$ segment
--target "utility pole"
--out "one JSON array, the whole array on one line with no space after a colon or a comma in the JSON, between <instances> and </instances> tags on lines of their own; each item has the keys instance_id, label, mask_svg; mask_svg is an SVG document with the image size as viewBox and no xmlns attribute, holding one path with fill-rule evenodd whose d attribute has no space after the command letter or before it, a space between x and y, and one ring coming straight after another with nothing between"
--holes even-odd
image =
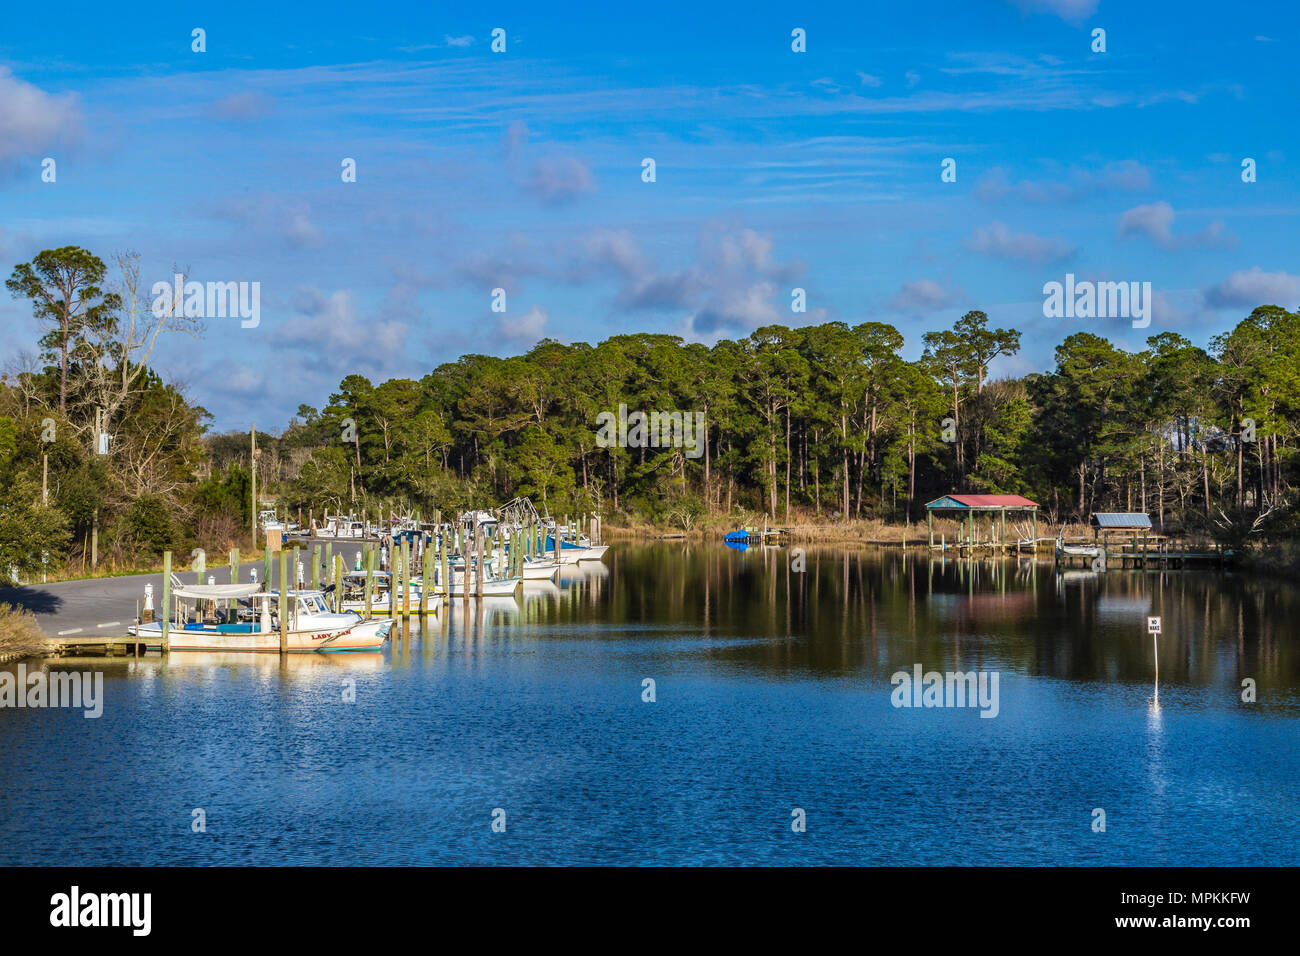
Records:
<instances>
[{"instance_id":1,"label":"utility pole","mask_svg":"<svg viewBox=\"0 0 1300 956\"><path fill-rule=\"evenodd\" d=\"M250 463L251 485L251 533L253 547L255 551L257 547L257 467L258 450L256 444L255 425L250 425Z\"/></svg>"},{"instance_id":2,"label":"utility pole","mask_svg":"<svg viewBox=\"0 0 1300 956\"><path fill-rule=\"evenodd\" d=\"M93 509L92 518L91 541L91 564L92 572L97 569L98 549L98 505ZM93 438L94 444L92 454L99 454L101 442L100 435L102 410L96 407L95 414L95 421Z\"/></svg>"}]
</instances>

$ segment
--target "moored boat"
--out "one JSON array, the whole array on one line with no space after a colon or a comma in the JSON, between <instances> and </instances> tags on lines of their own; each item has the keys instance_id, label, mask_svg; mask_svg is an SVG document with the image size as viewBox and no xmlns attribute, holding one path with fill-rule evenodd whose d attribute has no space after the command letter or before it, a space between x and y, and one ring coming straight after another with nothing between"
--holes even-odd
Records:
<instances>
[{"instance_id":1,"label":"moored boat","mask_svg":"<svg viewBox=\"0 0 1300 956\"><path fill-rule=\"evenodd\" d=\"M231 585L179 585L172 592L178 606L167 628L167 644L170 651L280 652L281 642L278 614L279 592L261 590L261 584L235 584ZM286 594L289 612L286 631L287 649L291 652L374 651L381 647L392 625L391 620L363 620L361 615L350 611L335 614L329 610L322 591L291 591ZM148 646L163 646L163 625L162 621L134 624L128 630L131 635L142 638ZM196 612L192 617L185 602L195 602Z\"/></svg>"}]
</instances>

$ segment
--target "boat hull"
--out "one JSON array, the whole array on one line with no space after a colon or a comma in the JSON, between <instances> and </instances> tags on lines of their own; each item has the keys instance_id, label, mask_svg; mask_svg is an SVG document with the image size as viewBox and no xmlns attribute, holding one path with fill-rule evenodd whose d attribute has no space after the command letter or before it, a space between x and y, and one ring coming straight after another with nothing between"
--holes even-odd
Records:
<instances>
[{"instance_id":1,"label":"boat hull","mask_svg":"<svg viewBox=\"0 0 1300 956\"><path fill-rule=\"evenodd\" d=\"M381 648L393 623L389 620L356 622L340 626L291 631L287 635L288 651L295 653L373 651ZM169 629L169 651L240 652L280 652L280 636L278 631L233 633L220 631L214 628L175 628ZM162 644L162 628L155 623L128 628L131 634L157 646Z\"/></svg>"},{"instance_id":2,"label":"boat hull","mask_svg":"<svg viewBox=\"0 0 1300 956\"><path fill-rule=\"evenodd\" d=\"M523 569L523 577L525 581L533 581L552 580L558 572L560 564L554 561L546 561L542 562L525 562Z\"/></svg>"},{"instance_id":3,"label":"boat hull","mask_svg":"<svg viewBox=\"0 0 1300 956\"><path fill-rule=\"evenodd\" d=\"M410 602L410 612L402 610L404 602L402 598L398 598L398 616L408 615L418 615L420 611L420 596L418 592L413 591ZM392 609L389 601L386 597L383 601L372 601L371 614L392 616ZM426 597L426 610L430 612L437 612L441 606L442 600L441 594L432 590ZM364 613L365 609L365 601L344 601L342 605L343 610Z\"/></svg>"}]
</instances>

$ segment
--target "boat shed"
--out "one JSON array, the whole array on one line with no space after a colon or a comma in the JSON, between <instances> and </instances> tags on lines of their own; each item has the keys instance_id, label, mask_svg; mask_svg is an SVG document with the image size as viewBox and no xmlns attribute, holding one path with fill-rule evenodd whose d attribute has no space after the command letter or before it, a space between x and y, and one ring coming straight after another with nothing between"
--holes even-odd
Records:
<instances>
[{"instance_id":1,"label":"boat shed","mask_svg":"<svg viewBox=\"0 0 1300 956\"><path fill-rule=\"evenodd\" d=\"M1153 529L1152 521L1147 513L1129 512L1118 513L1091 513L1090 524L1094 532L1094 539L1114 534L1132 535L1135 545L1139 535L1144 539L1149 537Z\"/></svg>"},{"instance_id":2,"label":"boat shed","mask_svg":"<svg viewBox=\"0 0 1300 956\"><path fill-rule=\"evenodd\" d=\"M1125 512L1127 513L1092 513L1090 521L1091 526L1097 531L1149 531L1152 527L1152 522L1148 514L1142 513Z\"/></svg>"},{"instance_id":3,"label":"boat shed","mask_svg":"<svg viewBox=\"0 0 1300 956\"><path fill-rule=\"evenodd\" d=\"M1006 548L1006 516L1009 511L1015 515L1026 515L1031 519L1033 528L1031 541L1037 542L1037 518L1038 504L1022 496L1006 494L949 494L926 504L930 548L933 548L933 517L935 513L952 515L966 522L966 547L976 547L975 519L977 515L988 515L991 521L996 516L1000 521L1000 534L996 540L991 534L987 546ZM964 546L960 540L957 547Z\"/></svg>"}]
</instances>

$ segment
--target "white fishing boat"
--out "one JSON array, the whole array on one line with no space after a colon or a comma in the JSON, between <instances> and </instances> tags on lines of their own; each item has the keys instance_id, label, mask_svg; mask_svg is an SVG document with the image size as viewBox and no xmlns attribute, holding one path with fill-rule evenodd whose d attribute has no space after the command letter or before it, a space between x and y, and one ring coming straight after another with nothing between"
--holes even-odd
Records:
<instances>
[{"instance_id":1,"label":"white fishing boat","mask_svg":"<svg viewBox=\"0 0 1300 956\"><path fill-rule=\"evenodd\" d=\"M560 562L552 560L542 560L524 559L522 578L526 581L552 581L557 575L560 568Z\"/></svg>"},{"instance_id":2,"label":"white fishing boat","mask_svg":"<svg viewBox=\"0 0 1300 956\"><path fill-rule=\"evenodd\" d=\"M584 561L593 560L600 560L608 549L608 545L591 545L589 539L585 538L579 538L579 544L585 548L584 555L579 559Z\"/></svg>"},{"instance_id":3,"label":"white fishing boat","mask_svg":"<svg viewBox=\"0 0 1300 956\"><path fill-rule=\"evenodd\" d=\"M171 593L176 603L168 628L168 646L171 651L242 652L280 652L279 592L263 591L260 584L196 585L176 586ZM287 649L294 653L311 652L375 651L381 647L392 625L391 620L364 621L360 614L350 611L331 613L321 590L288 591ZM163 626L161 621L132 625L127 631L152 646L162 646ZM193 614L187 602L194 602Z\"/></svg>"},{"instance_id":4,"label":"white fishing boat","mask_svg":"<svg viewBox=\"0 0 1300 956\"><path fill-rule=\"evenodd\" d=\"M274 510L264 510L259 513L258 521L264 531L278 531L285 536L303 533L297 522L280 518Z\"/></svg>"},{"instance_id":5,"label":"white fishing boat","mask_svg":"<svg viewBox=\"0 0 1300 956\"><path fill-rule=\"evenodd\" d=\"M314 530L314 536L320 538L345 539L360 539L368 536L364 522L350 516L327 516L322 524L316 526Z\"/></svg>"},{"instance_id":6,"label":"white fishing boat","mask_svg":"<svg viewBox=\"0 0 1300 956\"><path fill-rule=\"evenodd\" d=\"M343 590L341 607L346 611L362 612L366 609L365 591L367 574L363 571L348 571L343 574L342 581ZM390 572L376 570L372 577L372 591L370 610L372 614L389 615L393 614L392 577ZM419 614L422 586L413 577L410 590L410 614ZM441 605L441 595L432 590L427 597L426 609L435 613ZM405 596L399 581L397 601L399 614L403 613Z\"/></svg>"},{"instance_id":7,"label":"white fishing boat","mask_svg":"<svg viewBox=\"0 0 1300 956\"><path fill-rule=\"evenodd\" d=\"M501 579L494 579L490 576L484 576L481 593L485 597L514 597L521 593L524 579L519 577L512 577ZM448 592L451 598L464 597L466 593L466 576L463 571L452 568L449 575L450 579ZM472 598L480 593L478 581L475 574L472 570L468 577L468 593ZM434 569L432 591L443 593L440 575L440 570ZM422 579L412 579L414 584L417 580L423 585Z\"/></svg>"},{"instance_id":8,"label":"white fishing boat","mask_svg":"<svg viewBox=\"0 0 1300 956\"><path fill-rule=\"evenodd\" d=\"M541 581L554 579L558 573L561 566L559 562L551 559L542 559L524 558L521 578L525 581ZM493 555L485 560L485 566L489 578L499 577L498 568L498 555ZM465 563L463 557L459 557L452 560L449 564L450 571L457 575L464 574ZM509 559L507 551L507 567L509 567Z\"/></svg>"}]
</instances>

